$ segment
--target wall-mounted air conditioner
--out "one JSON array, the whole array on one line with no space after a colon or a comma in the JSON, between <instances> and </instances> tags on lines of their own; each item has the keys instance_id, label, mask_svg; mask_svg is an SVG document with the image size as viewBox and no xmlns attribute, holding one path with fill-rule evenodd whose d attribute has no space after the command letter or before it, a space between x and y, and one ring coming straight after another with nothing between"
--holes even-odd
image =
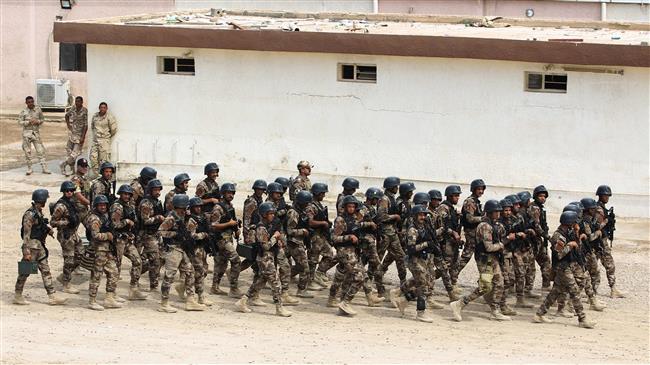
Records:
<instances>
[{"instance_id":1,"label":"wall-mounted air conditioner","mask_svg":"<svg viewBox=\"0 0 650 365\"><path fill-rule=\"evenodd\" d=\"M72 104L72 97L70 93L70 84L69 80L47 79L36 79L37 95L37 104L44 108L66 108Z\"/></svg>"}]
</instances>

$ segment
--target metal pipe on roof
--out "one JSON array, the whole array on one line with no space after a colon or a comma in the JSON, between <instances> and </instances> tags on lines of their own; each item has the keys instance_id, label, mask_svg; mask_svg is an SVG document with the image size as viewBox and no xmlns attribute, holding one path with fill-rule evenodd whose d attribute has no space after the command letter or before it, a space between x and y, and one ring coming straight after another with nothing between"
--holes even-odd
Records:
<instances>
[{"instance_id":1,"label":"metal pipe on roof","mask_svg":"<svg viewBox=\"0 0 650 365\"><path fill-rule=\"evenodd\" d=\"M605 2L601 2L601 21L606 21L607 15L607 3Z\"/></svg>"},{"instance_id":2,"label":"metal pipe on roof","mask_svg":"<svg viewBox=\"0 0 650 365\"><path fill-rule=\"evenodd\" d=\"M379 10L379 0L373 0L373 12L374 14L378 14Z\"/></svg>"}]
</instances>

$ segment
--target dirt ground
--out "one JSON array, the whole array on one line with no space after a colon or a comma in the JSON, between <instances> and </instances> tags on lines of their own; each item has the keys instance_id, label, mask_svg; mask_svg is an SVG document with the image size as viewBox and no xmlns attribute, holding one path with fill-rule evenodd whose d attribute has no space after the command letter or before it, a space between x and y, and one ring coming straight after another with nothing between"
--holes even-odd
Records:
<instances>
[{"instance_id":1,"label":"dirt ground","mask_svg":"<svg viewBox=\"0 0 650 365\"><path fill-rule=\"evenodd\" d=\"M465 309L463 323L452 322L449 308L433 311L434 324L415 322L415 303L410 307L405 319L388 303L376 308L366 307L362 293L354 300L359 313L354 319L338 315L336 309L325 307L327 291L318 292L316 298L303 300L304 304L290 309L295 313L291 318L276 318L273 306L255 307L252 314L234 312L233 300L226 297L210 296L217 304L204 312L184 312L177 296L172 292L173 305L181 309L176 314L164 314L156 311L160 295L152 294L149 300L128 303L126 308L97 312L86 309L89 273L74 277L74 283L82 290L79 295L60 294L69 298L66 306L50 307L39 275L30 276L24 291L31 305L17 306L11 304L17 271L15 262L20 258L19 237L20 217L29 204L31 191L37 186L46 187L56 196L63 176L35 174L27 178L21 165L20 133L16 122L2 120L0 124L2 139L0 169L0 262L1 363L211 363L216 362L239 363L334 363L612 363L650 363L649 288L650 267L649 256L648 221L620 219L614 249L619 287L629 294L625 299L609 299L603 268L600 299L608 305L604 312L587 311L588 316L598 322L595 330L577 328L577 319L558 318L553 324L531 324L533 309L520 310L510 323L498 323L488 320L488 307L474 302ZM54 172L63 154L66 127L61 123L46 123L43 130L51 168ZM61 272L62 260L58 242L49 238L50 257L49 261L54 277ZM466 293L473 290L478 275L473 261L461 275L460 281ZM249 269L242 274L241 287L247 288L252 277ZM127 296L128 283L123 279L118 286L118 295ZM437 283L437 300L447 304L441 283ZM396 283L396 273L392 268L387 278ZM267 289L261 297L268 303L272 302ZM99 298L103 301L104 289L102 285ZM128 259L124 271L128 278Z\"/></svg>"}]
</instances>

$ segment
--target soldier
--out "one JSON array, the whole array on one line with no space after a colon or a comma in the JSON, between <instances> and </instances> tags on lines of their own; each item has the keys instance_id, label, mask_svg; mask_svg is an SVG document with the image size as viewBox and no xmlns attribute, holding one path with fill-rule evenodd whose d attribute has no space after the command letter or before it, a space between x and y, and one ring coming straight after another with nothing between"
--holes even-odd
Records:
<instances>
[{"instance_id":1,"label":"soldier","mask_svg":"<svg viewBox=\"0 0 650 365\"><path fill-rule=\"evenodd\" d=\"M446 199L437 207L436 212L444 228L443 232L441 236L444 242L441 247L445 263L443 267L448 271L452 291L448 293L450 300L453 301L458 300L462 290L458 287L457 283L459 271L458 266L459 247L464 243L461 241L460 232L461 228L460 221L460 216L455 207L459 200L461 192L460 186L456 185L448 185L445 190L445 195Z\"/></svg>"},{"instance_id":2,"label":"soldier","mask_svg":"<svg viewBox=\"0 0 650 365\"><path fill-rule=\"evenodd\" d=\"M606 274L611 291L609 295L613 298L624 298L626 294L616 289L615 265L612 253L612 248L615 226L615 216L612 208L607 209L606 205L609 201L612 194L610 186L602 185L597 188L596 194L598 197L598 207L595 216L603 233L602 239L603 243L603 251L597 252L597 256L605 268ZM593 284L596 291L600 281L599 274L597 280Z\"/></svg>"},{"instance_id":3,"label":"soldier","mask_svg":"<svg viewBox=\"0 0 650 365\"><path fill-rule=\"evenodd\" d=\"M120 275L123 256L126 256L131 262L130 279L129 300L143 300L148 297L139 291L138 284L142 269L142 261L140 255L140 251L136 243L136 229L138 221L136 214L136 208L132 198L133 196L133 190L129 184L123 184L118 190L119 199L111 205L110 212L111 219L114 231L114 243L116 250L116 261L119 279Z\"/></svg>"},{"instance_id":4,"label":"soldier","mask_svg":"<svg viewBox=\"0 0 650 365\"><path fill-rule=\"evenodd\" d=\"M161 253L160 252L160 235L158 231L160 225L164 219L164 211L161 203L159 199L163 186L158 179L152 179L147 184L144 197L141 201L138 207L138 220L140 228L142 247L143 245L143 253L147 261L149 276L150 291L155 291L158 287L159 281Z\"/></svg>"},{"instance_id":5,"label":"soldier","mask_svg":"<svg viewBox=\"0 0 650 365\"><path fill-rule=\"evenodd\" d=\"M87 176L88 168L88 161L84 158L79 158L76 163L76 173L71 178L71 182L75 183L75 191L72 200L77 210L81 223L85 222L90 206L91 184Z\"/></svg>"},{"instance_id":6,"label":"soldier","mask_svg":"<svg viewBox=\"0 0 650 365\"><path fill-rule=\"evenodd\" d=\"M58 297L52 284L52 279L48 262L48 252L45 246L45 241L48 234L52 235L52 230L42 212L50 193L44 189L37 189L32 194L32 205L24 214L22 218L21 236L23 243L21 247L23 261L36 261L41 274L44 286L49 298L48 305L60 305L65 303L67 299ZM15 295L12 303L19 305L25 305L29 304L23 296L23 289L29 275L18 275L15 286Z\"/></svg>"},{"instance_id":7,"label":"soldier","mask_svg":"<svg viewBox=\"0 0 650 365\"><path fill-rule=\"evenodd\" d=\"M195 195L203 200L202 211L208 213L212 211L214 207L214 205L218 203L221 197L219 184L215 181L219 174L219 166L213 162L207 163L204 168L204 173L207 177L197 185Z\"/></svg>"},{"instance_id":8,"label":"soldier","mask_svg":"<svg viewBox=\"0 0 650 365\"><path fill-rule=\"evenodd\" d=\"M94 170L104 162L111 161L111 145L112 139L117 132L117 122L113 115L108 112L108 107L106 102L101 102L99 105L99 111L93 115L91 122L91 128L93 135L93 144L90 151L90 161ZM94 173L98 173L96 169Z\"/></svg>"},{"instance_id":9,"label":"soldier","mask_svg":"<svg viewBox=\"0 0 650 365\"><path fill-rule=\"evenodd\" d=\"M380 267L380 262L377 250L378 225L377 220L377 205L379 200L383 196L383 192L378 188L373 187L366 190L365 194L366 198L365 202L360 205L359 214L363 217L362 221L366 223L366 227L361 228L361 235L359 236L362 261L363 264L364 257L368 264L367 275L369 281L374 281L378 293L385 293L385 289L382 282L378 280L382 275L377 272Z\"/></svg>"},{"instance_id":10,"label":"soldier","mask_svg":"<svg viewBox=\"0 0 650 365\"><path fill-rule=\"evenodd\" d=\"M150 180L157 178L157 172L154 168L146 166L141 171L138 177L132 180L130 184L133 191L133 197L132 197L136 207L138 207L142 198L145 196L145 188Z\"/></svg>"},{"instance_id":11,"label":"soldier","mask_svg":"<svg viewBox=\"0 0 650 365\"><path fill-rule=\"evenodd\" d=\"M529 264L526 268L524 292L525 297L530 298L541 298L540 294L532 292L536 272L535 261L535 246L532 239L535 235L535 232L533 228L532 222L528 214L528 209L530 205L531 194L527 191L523 191L516 194L520 200L520 208L518 214L524 223L525 231L527 235L527 240L530 245L530 249L524 251L527 257L525 261Z\"/></svg>"},{"instance_id":12,"label":"soldier","mask_svg":"<svg viewBox=\"0 0 650 365\"><path fill-rule=\"evenodd\" d=\"M533 194L534 204L530 205L527 213L535 233L532 238L534 247L535 256L534 258L539 266L542 273L542 291L550 291L551 273L551 263L547 252L547 248L549 239L548 234L548 226L546 218L546 212L543 205L548 197L548 191L542 184L534 188ZM533 270L533 282L535 273Z\"/></svg>"},{"instance_id":13,"label":"soldier","mask_svg":"<svg viewBox=\"0 0 650 365\"><path fill-rule=\"evenodd\" d=\"M66 124L69 131L68 140L66 147L66 151L67 159L60 164L61 175L69 176L66 169L69 165L71 170L74 170L74 164L78 156L81 154L88 127L88 110L83 105L83 99L80 95L75 98L75 106L68 111L65 115Z\"/></svg>"},{"instance_id":14,"label":"soldier","mask_svg":"<svg viewBox=\"0 0 650 365\"><path fill-rule=\"evenodd\" d=\"M298 288L296 296L302 298L313 298L313 295L307 292L306 289L309 279L310 274L305 241L309 238L308 221L309 219L306 213L306 208L313 200L313 196L311 192L302 190L297 192L292 206L287 213L287 254L292 257L295 262L295 270L299 275Z\"/></svg>"},{"instance_id":15,"label":"soldier","mask_svg":"<svg viewBox=\"0 0 650 365\"><path fill-rule=\"evenodd\" d=\"M106 161L101 164L100 171L100 176L94 180L91 184L91 200L94 201L94 198L99 195L104 195L111 205L115 200L115 192L114 179L115 167L110 161Z\"/></svg>"},{"instance_id":16,"label":"soldier","mask_svg":"<svg viewBox=\"0 0 650 365\"><path fill-rule=\"evenodd\" d=\"M403 253L403 249L405 246L405 232L409 224L408 220L410 217L411 204L410 200L416 188L413 182L406 182L399 185L399 197L396 199L397 209L401 218L400 219L396 226L397 230L397 233ZM389 267L395 260L398 267L398 275L399 273L399 265L393 251L392 252L389 247L388 254L384 257L380 269L384 274L388 269ZM404 280L400 276L400 284L403 284ZM399 256L403 258L404 254L398 253Z\"/></svg>"},{"instance_id":17,"label":"soldier","mask_svg":"<svg viewBox=\"0 0 650 365\"><path fill-rule=\"evenodd\" d=\"M96 195L93 200L93 211L89 214L85 224L87 231L87 235L94 250L95 256L89 284L89 309L102 311L106 308L120 308L124 305L118 301L115 291L118 279L118 271L116 261L116 254L111 224L111 220L108 214L108 208L109 200L103 195ZM99 305L96 301L97 292L100 284L102 273L106 273L106 296L103 305Z\"/></svg>"},{"instance_id":18,"label":"soldier","mask_svg":"<svg viewBox=\"0 0 650 365\"><path fill-rule=\"evenodd\" d=\"M441 277L444 286L450 298L454 298L453 289L443 248L445 244L444 239L447 229L441 216L437 210L442 201L442 195L440 191L433 189L426 193L416 193L413 198L413 205L423 205L428 208L428 215L425 223L435 230L435 234L433 238L436 247L435 251L430 251L427 260L427 274L428 288L427 305L432 309L441 309L445 307L436 301L433 296L435 280L437 277ZM415 218L412 216L411 221Z\"/></svg>"},{"instance_id":19,"label":"soldier","mask_svg":"<svg viewBox=\"0 0 650 365\"><path fill-rule=\"evenodd\" d=\"M285 243L285 238L282 232L282 226L279 220L275 216L275 208L272 202L266 202L259 205L258 209L260 217L260 221L256 224L254 241L259 245L260 251L256 258L257 265L259 269L259 275L251 285L247 294L235 303L239 311L246 313L252 312L248 305L250 299L257 297L261 289L269 282L273 293L273 300L276 306L276 315L283 317L290 317L292 313L283 308L282 302L283 294L276 266L279 264L277 259L280 253L278 251Z\"/></svg>"},{"instance_id":20,"label":"soldier","mask_svg":"<svg viewBox=\"0 0 650 365\"><path fill-rule=\"evenodd\" d=\"M505 236L503 240L504 245L503 258L501 265L501 269L504 279L504 288L500 304L501 313L508 316L513 316L518 313L507 304L507 300L509 289L515 286L515 279L513 259L513 253L520 240L526 237L524 232L517 232L522 228L511 225L519 220L512 213L513 203L508 199L502 199L499 203L503 209L500 219L500 223L505 229Z\"/></svg>"},{"instance_id":21,"label":"soldier","mask_svg":"<svg viewBox=\"0 0 650 365\"><path fill-rule=\"evenodd\" d=\"M570 211L566 211L561 214L560 219L560 225L550 239L551 246L556 264L555 278L552 289L538 309L534 317L533 321L539 323L550 323L553 321L545 316L550 306L558 299L558 295L562 292L568 292L579 320L579 327L586 328L593 328L595 323L587 319L580 300L579 291L573 272L573 266L577 265L577 250L579 250L579 228L577 224L578 215L574 212Z\"/></svg>"},{"instance_id":22,"label":"soldier","mask_svg":"<svg viewBox=\"0 0 650 365\"><path fill-rule=\"evenodd\" d=\"M210 214L210 230L216 234L216 243L219 253L214 258L214 272L211 293L222 295L227 294L219 288L220 282L230 261L230 270L229 275L230 289L228 296L239 299L243 295L238 287L238 280L241 269L241 261L236 249L236 243L232 240L239 241L239 229L241 222L237 220L232 202L236 191L235 185L231 183L224 183L220 189L221 198L219 203L214 206L213 210Z\"/></svg>"},{"instance_id":23,"label":"soldier","mask_svg":"<svg viewBox=\"0 0 650 365\"><path fill-rule=\"evenodd\" d=\"M207 262L207 254L209 251L213 255L217 253L212 251L214 248L212 240L210 236L209 221L206 213L202 213L203 200L199 197L194 197L189 200L190 216L197 224L196 234L200 234L204 237L197 240L194 249L193 254L190 258L194 269L194 285L195 291L198 297L198 302L203 305L210 306L214 304L204 293L204 286L203 282L207 274L208 265Z\"/></svg>"},{"instance_id":24,"label":"soldier","mask_svg":"<svg viewBox=\"0 0 650 365\"><path fill-rule=\"evenodd\" d=\"M245 200L243 210L243 228L244 244L250 244L254 243L256 234L256 227L260 220L260 217L257 211L259 205L264 202L264 194L266 193L267 185L266 181L259 179L254 181L252 186L253 194L248 196ZM250 268L251 263L246 266Z\"/></svg>"},{"instance_id":25,"label":"soldier","mask_svg":"<svg viewBox=\"0 0 650 365\"><path fill-rule=\"evenodd\" d=\"M337 215L339 216L343 214L343 210L342 201L345 196L354 195L357 189L359 189L359 182L357 179L350 177L346 177L342 183L343 191L337 197L336 205L337 211Z\"/></svg>"},{"instance_id":26,"label":"soldier","mask_svg":"<svg viewBox=\"0 0 650 365\"><path fill-rule=\"evenodd\" d=\"M434 252L441 256L440 248L436 242L435 234L425 222L429 211L426 205L415 205L412 209L413 219L412 224L407 228L406 233L407 260L409 269L413 276L398 288L392 289L390 295L391 301L396 308L398 308L403 316L409 301L417 300L416 310L417 308L416 320L429 323L434 321L426 312L426 298L429 294L428 273L427 262L429 254Z\"/></svg>"},{"instance_id":27,"label":"soldier","mask_svg":"<svg viewBox=\"0 0 650 365\"><path fill-rule=\"evenodd\" d=\"M485 216L479 199L484 193L486 186L482 179L476 179L471 182L470 187L471 194L470 197L466 198L461 209L461 223L464 229L465 241L464 247L458 263L458 273L460 273L473 256L476 242L476 230L479 224L484 220Z\"/></svg>"},{"instance_id":28,"label":"soldier","mask_svg":"<svg viewBox=\"0 0 650 365\"><path fill-rule=\"evenodd\" d=\"M195 279L193 266L189 255L193 255L194 240L207 238L207 233L196 233L197 223L186 214L189 203L189 196L180 193L173 196L172 203L173 210L167 215L159 227L159 231L165 247L165 256L164 277L161 289L161 301L158 312L175 313L176 309L169 305L169 292L178 270L184 274L185 306L185 311L205 311L206 306L197 302L194 296L194 285Z\"/></svg>"},{"instance_id":29,"label":"soldier","mask_svg":"<svg viewBox=\"0 0 650 365\"><path fill-rule=\"evenodd\" d=\"M291 182L288 178L284 177L278 177L273 181L280 184L283 188L284 193L286 193L289 188L291 184Z\"/></svg>"},{"instance_id":30,"label":"soldier","mask_svg":"<svg viewBox=\"0 0 650 365\"><path fill-rule=\"evenodd\" d=\"M30 175L33 173L32 166L32 144L33 144L37 154L37 156L42 167L43 174L51 174L45 162L45 149L40 137L40 127L44 121L44 117L41 108L35 105L33 96L27 96L25 102L27 107L20 112L18 120L23 129L22 135L23 139L22 148L25 154L27 165L26 175Z\"/></svg>"},{"instance_id":31,"label":"soldier","mask_svg":"<svg viewBox=\"0 0 650 365\"><path fill-rule=\"evenodd\" d=\"M289 188L290 198L291 202L295 200L297 192L300 191L310 191L311 187L311 183L309 179L309 175L311 174L311 170L313 166L307 161L303 161L298 162L297 167L299 174L297 177L291 180L291 184Z\"/></svg>"},{"instance_id":32,"label":"soldier","mask_svg":"<svg viewBox=\"0 0 650 365\"><path fill-rule=\"evenodd\" d=\"M57 239L60 242L63 259L63 272L60 280L63 285L63 291L70 294L78 294L79 290L70 285L72 272L79 266L83 252L83 248L81 240L77 233L78 228L81 222L74 203L72 199L76 188L75 184L70 181L64 181L61 185L60 190L64 195L54 204L51 217L51 226L58 228Z\"/></svg>"},{"instance_id":33,"label":"soldier","mask_svg":"<svg viewBox=\"0 0 650 365\"><path fill-rule=\"evenodd\" d=\"M502 208L497 200L488 200L485 205L486 219L477 225L475 233L476 237L475 248L475 259L479 273L478 287L469 296L463 296L460 300L449 303L453 314L454 320L458 321L462 321L461 311L468 304L474 300L482 296L486 299L491 309L490 319L501 321L508 321L512 319L502 313L500 309L501 297L503 295L504 281L500 263L502 252L504 248L503 240L505 233L505 229L498 221Z\"/></svg>"},{"instance_id":34,"label":"soldier","mask_svg":"<svg viewBox=\"0 0 650 365\"><path fill-rule=\"evenodd\" d=\"M527 302L524 295L526 279L526 274L532 258L531 247L527 232L527 226L520 213L520 207L521 200L517 194L513 194L506 197L512 206L512 212L507 219L502 222L506 228L508 235L508 240L511 241L509 249L512 253L512 269L514 272L514 285L517 300L515 306L519 308L532 308L533 304ZM511 233L514 233L514 239L510 240L512 238Z\"/></svg>"},{"instance_id":35,"label":"soldier","mask_svg":"<svg viewBox=\"0 0 650 365\"><path fill-rule=\"evenodd\" d=\"M171 190L165 195L164 202L164 206L166 214L174 210L172 202L172 199L175 194L186 194L189 184L190 178L187 173L180 173L174 177L173 181L175 188Z\"/></svg>"},{"instance_id":36,"label":"soldier","mask_svg":"<svg viewBox=\"0 0 650 365\"><path fill-rule=\"evenodd\" d=\"M381 237L378 246L378 254L380 259L383 258L385 263L389 256L395 261L397 268L400 284L406 280L406 267L404 261L404 252L399 238L397 232L397 226L401 221L401 217L395 197L401 180L397 177L386 177L383 184L384 190L384 194L379 201L377 210L378 216L377 218L380 226L379 230ZM382 281L385 272L384 267L388 267L382 263L381 267L378 271L379 275L378 280ZM379 292L378 295L383 296L384 292ZM384 254L388 251L385 259Z\"/></svg>"},{"instance_id":37,"label":"soldier","mask_svg":"<svg viewBox=\"0 0 650 365\"><path fill-rule=\"evenodd\" d=\"M308 256L310 277L309 290L320 290L319 286L324 288L328 286L327 271L336 265L336 260L332 252L330 228L332 224L329 220L327 206L322 204L325 195L328 191L328 184L320 183L315 183L311 188L313 200L304 211L309 219L308 224L313 233L310 236L310 247L308 251Z\"/></svg>"}]
</instances>

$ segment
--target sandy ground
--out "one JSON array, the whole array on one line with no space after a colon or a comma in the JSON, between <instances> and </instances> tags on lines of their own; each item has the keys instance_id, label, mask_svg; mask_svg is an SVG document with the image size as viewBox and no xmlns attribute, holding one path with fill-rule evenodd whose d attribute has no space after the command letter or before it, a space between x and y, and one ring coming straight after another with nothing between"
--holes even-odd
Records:
<instances>
[{"instance_id":1,"label":"sandy ground","mask_svg":"<svg viewBox=\"0 0 650 365\"><path fill-rule=\"evenodd\" d=\"M474 303L465 308L463 323L452 322L449 308L433 311L434 324L415 322L415 304L409 309L405 319L387 302L383 307L371 308L365 306L362 294L354 300L359 313L354 319L337 315L337 310L325 307L326 291L318 292L317 297L298 307L289 307L295 314L287 319L274 316L274 306L256 307L251 315L234 312L233 300L225 297L209 296L217 304L205 312L184 312L176 294L172 294L173 305L182 310L174 314L165 314L155 311L160 297L156 293L146 301L128 303L127 308L97 312L86 309L88 273L75 277L74 282L82 290L80 295L61 294L69 299L66 306L50 307L39 276L30 276L24 292L32 304L28 306L11 305L16 274L16 262L20 256L18 233L21 215L28 206L31 190L39 185L57 192L62 176L35 174L30 177L24 176L24 167L20 167L20 135L14 122L0 121L2 134L0 185L1 334L1 363L203 363L208 362L391 363L472 362L491 363L649 363L649 269L648 221L621 219L614 248L619 287L629 294L627 298L614 300L604 296L608 288L602 287L600 299L608 305L605 312L586 311L598 324L595 330L577 328L577 319L556 319L556 323L545 325L531 323L533 309L523 310L509 324L488 321L487 305ZM65 125L52 123L45 125L43 134L53 172L62 156ZM54 277L61 272L62 262L58 242L49 238L50 262ZM461 275L461 283L466 293L473 289L478 275L473 261ZM250 270L242 274L241 287L247 289L251 278ZM119 282L118 293L126 296L128 282ZM261 298L271 304L270 293L266 290ZM393 268L386 277L395 282L396 274ZM103 299L105 287L101 286L99 300ZM446 303L445 296L438 294L437 300ZM235 205L242 206L241 193ZM437 283L438 292L443 292L441 284Z\"/></svg>"}]
</instances>

